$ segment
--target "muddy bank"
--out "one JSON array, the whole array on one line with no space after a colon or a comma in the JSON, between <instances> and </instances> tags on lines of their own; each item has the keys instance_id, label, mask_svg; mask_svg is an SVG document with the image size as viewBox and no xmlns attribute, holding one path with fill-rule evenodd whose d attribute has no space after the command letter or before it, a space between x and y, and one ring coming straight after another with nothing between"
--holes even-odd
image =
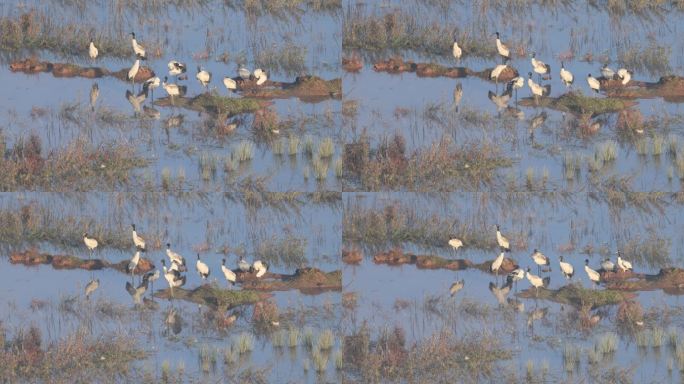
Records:
<instances>
[{"instance_id":1,"label":"muddy bank","mask_svg":"<svg viewBox=\"0 0 684 384\"><path fill-rule=\"evenodd\" d=\"M342 95L342 90L341 79L325 80L315 76L299 76L292 83L284 82L276 82L268 80L263 85L257 85L255 79L244 80L240 78L234 78L237 84L238 91L241 91L243 97L262 99L271 99L298 98L305 102L316 102L328 99L341 99Z\"/></svg>"},{"instance_id":2,"label":"muddy bank","mask_svg":"<svg viewBox=\"0 0 684 384\"><path fill-rule=\"evenodd\" d=\"M360 250L356 249L352 249L348 250L343 248L342 253L342 261L347 264L351 264L356 265L360 264L363 259L363 254Z\"/></svg>"},{"instance_id":3,"label":"muddy bank","mask_svg":"<svg viewBox=\"0 0 684 384\"><path fill-rule=\"evenodd\" d=\"M658 274L653 275L643 274L639 274L629 271L601 271L601 278L605 283L606 288L609 289L624 291L646 291L662 289L665 292L671 294L684 294L684 269L678 268L665 268L660 270Z\"/></svg>"},{"instance_id":4,"label":"muddy bank","mask_svg":"<svg viewBox=\"0 0 684 384\"><path fill-rule=\"evenodd\" d=\"M342 275L340 270L329 272L325 272L315 268L299 268L291 275L267 273L258 279L254 273L248 272L240 272L236 271L237 277L237 282L241 284L243 290L264 291L275 291L298 290L305 294L316 294L328 291L341 291L342 287Z\"/></svg>"},{"instance_id":5,"label":"muddy bank","mask_svg":"<svg viewBox=\"0 0 684 384\"><path fill-rule=\"evenodd\" d=\"M469 76L475 76L490 81L494 82L490 76L493 68L488 68L481 71L475 71L465 67L447 67L433 63L416 63L412 61L405 61L401 58L392 58L374 63L373 69L378 72L385 72L395 74L406 72L415 72L418 77L438 77L461 78ZM498 79L498 83L504 83L518 76L518 72L515 68L508 66L500 75Z\"/></svg>"},{"instance_id":6,"label":"muddy bank","mask_svg":"<svg viewBox=\"0 0 684 384\"><path fill-rule=\"evenodd\" d=\"M128 82L127 76L130 68L125 68L113 72L105 68L97 67L82 67L75 64L67 63L53 63L39 60L35 58L29 58L12 62L8 68L13 72L22 72L28 74L33 74L43 72L50 72L56 77L72 77L99 78L107 76L111 76L123 81ZM134 80L137 83L142 83L146 80L156 75L149 67L141 66Z\"/></svg>"},{"instance_id":7,"label":"muddy bank","mask_svg":"<svg viewBox=\"0 0 684 384\"><path fill-rule=\"evenodd\" d=\"M466 259L448 259L433 255L417 255L409 253L404 253L399 249L395 249L387 252L381 252L374 255L373 260L376 264L385 264L393 266L408 264L415 264L418 269L438 269L461 270L472 268L480 270L489 273L494 274L491 270L492 259L481 263L475 263ZM516 261L505 257L498 275L504 275L518 268Z\"/></svg>"},{"instance_id":8,"label":"muddy bank","mask_svg":"<svg viewBox=\"0 0 684 384\"><path fill-rule=\"evenodd\" d=\"M44 253L40 253L37 249L30 249L23 252L15 252L11 253L9 259L12 264L21 264L29 266L43 264L49 264L56 269L73 269L98 270L110 268L127 274L128 259L113 263L100 259L85 259L70 255L56 255ZM137 275L141 275L155 268L154 264L144 257L141 257L137 267L133 273Z\"/></svg>"},{"instance_id":9,"label":"muddy bank","mask_svg":"<svg viewBox=\"0 0 684 384\"><path fill-rule=\"evenodd\" d=\"M517 297L549 300L555 302L574 306L580 308L597 308L602 306L618 304L628 299L634 298L636 295L632 293L608 289L590 289L582 287L579 283L566 285L556 290L541 288L537 290L533 287L527 289L516 294Z\"/></svg>"},{"instance_id":10,"label":"muddy bank","mask_svg":"<svg viewBox=\"0 0 684 384\"><path fill-rule=\"evenodd\" d=\"M665 101L676 102L684 102L684 77L678 76L666 76L660 78L658 82L652 83L632 80L625 86L618 80L599 78L602 88L607 96L621 98L651 98L662 97Z\"/></svg>"},{"instance_id":11,"label":"muddy bank","mask_svg":"<svg viewBox=\"0 0 684 384\"><path fill-rule=\"evenodd\" d=\"M536 99L531 97L522 99L518 102L521 106L534 107L545 107L565 112L582 115L590 115L595 116L607 113L618 112L627 108L637 105L636 101L624 100L619 98L586 96L579 92L571 91L556 98L550 97L541 97Z\"/></svg>"},{"instance_id":12,"label":"muddy bank","mask_svg":"<svg viewBox=\"0 0 684 384\"><path fill-rule=\"evenodd\" d=\"M243 305L252 304L268 298L272 295L266 293L247 290L229 289L220 288L217 284L204 284L196 288L191 290L180 288L174 288L172 293L170 288L154 292L154 297L165 299L176 299L188 301L208 306L214 309L226 310Z\"/></svg>"}]
</instances>

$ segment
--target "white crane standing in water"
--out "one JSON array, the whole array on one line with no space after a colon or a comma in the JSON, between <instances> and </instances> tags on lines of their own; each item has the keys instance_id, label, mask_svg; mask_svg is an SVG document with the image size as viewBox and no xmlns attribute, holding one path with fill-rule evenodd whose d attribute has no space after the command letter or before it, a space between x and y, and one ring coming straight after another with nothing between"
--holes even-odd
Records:
<instances>
[{"instance_id":1,"label":"white crane standing in water","mask_svg":"<svg viewBox=\"0 0 684 384\"><path fill-rule=\"evenodd\" d=\"M499 32L495 32L496 38L496 43L497 51L502 58L502 63L504 63L508 60L510 60L510 50L506 45L501 42Z\"/></svg>"}]
</instances>

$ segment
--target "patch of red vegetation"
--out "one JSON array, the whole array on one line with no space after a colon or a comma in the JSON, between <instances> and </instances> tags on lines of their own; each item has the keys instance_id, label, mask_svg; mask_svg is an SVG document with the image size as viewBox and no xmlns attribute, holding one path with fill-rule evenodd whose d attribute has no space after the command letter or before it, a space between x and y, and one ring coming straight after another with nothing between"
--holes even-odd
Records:
<instances>
[{"instance_id":1,"label":"patch of red vegetation","mask_svg":"<svg viewBox=\"0 0 684 384\"><path fill-rule=\"evenodd\" d=\"M357 249L352 249L348 250L344 249L342 251L342 261L347 264L359 264L363 259L363 255L361 251Z\"/></svg>"}]
</instances>

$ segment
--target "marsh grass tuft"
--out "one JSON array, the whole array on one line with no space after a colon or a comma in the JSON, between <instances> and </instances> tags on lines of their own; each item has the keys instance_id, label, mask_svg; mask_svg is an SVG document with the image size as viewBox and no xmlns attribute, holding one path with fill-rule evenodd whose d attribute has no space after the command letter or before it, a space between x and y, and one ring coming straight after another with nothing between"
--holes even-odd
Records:
<instances>
[{"instance_id":1,"label":"marsh grass tuft","mask_svg":"<svg viewBox=\"0 0 684 384\"><path fill-rule=\"evenodd\" d=\"M253 349L253 338L251 334L247 332L243 332L238 335L236 339L234 339L234 343L236 350L239 355L244 355L242 354L250 353Z\"/></svg>"},{"instance_id":2,"label":"marsh grass tuft","mask_svg":"<svg viewBox=\"0 0 684 384\"><path fill-rule=\"evenodd\" d=\"M238 145L235 151L237 158L240 162L244 162L252 160L253 156L254 146L250 141L242 140Z\"/></svg>"}]
</instances>

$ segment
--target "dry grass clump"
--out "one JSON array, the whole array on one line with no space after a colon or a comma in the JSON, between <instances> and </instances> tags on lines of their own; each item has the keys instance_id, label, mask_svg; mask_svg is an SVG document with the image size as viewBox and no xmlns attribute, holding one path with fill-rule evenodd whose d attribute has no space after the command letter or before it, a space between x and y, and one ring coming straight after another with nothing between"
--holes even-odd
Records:
<instances>
[{"instance_id":1,"label":"dry grass clump","mask_svg":"<svg viewBox=\"0 0 684 384\"><path fill-rule=\"evenodd\" d=\"M428 191L458 189L475 190L492 182L497 169L510 166L512 161L504 157L496 145L484 143L463 143L457 147L448 136L424 149L416 150L410 153L407 151L404 137L398 134L390 138L384 138L376 149L371 149L367 138L363 137L345 146L343 161L346 176L363 190L372 190L404 188L419 191Z\"/></svg>"},{"instance_id":2,"label":"dry grass clump","mask_svg":"<svg viewBox=\"0 0 684 384\"><path fill-rule=\"evenodd\" d=\"M450 331L441 331L412 346L407 345L403 329L399 327L383 330L375 341L371 340L369 328L365 327L345 338L343 351L345 367L351 376L363 382L381 382L401 379L410 382L460 382L491 378L495 373L495 362L511 358L511 352L502 348L498 339L490 335L480 334L471 334L463 336L457 336Z\"/></svg>"},{"instance_id":3,"label":"dry grass clump","mask_svg":"<svg viewBox=\"0 0 684 384\"><path fill-rule=\"evenodd\" d=\"M131 146L118 143L102 144L96 147L89 142L83 139L76 140L63 149L55 149L44 155L40 138L35 135L31 135L26 139L19 138L12 149L5 149L4 139L0 139L0 149L4 155L0 160L0 189L7 191L25 189L40 189L50 191L68 190L73 191L99 189L128 182L129 171L137 167L142 167L146 165L146 161L136 156Z\"/></svg>"},{"instance_id":4,"label":"dry grass clump","mask_svg":"<svg viewBox=\"0 0 684 384\"><path fill-rule=\"evenodd\" d=\"M0 382L52 382L61 383L84 382L97 382L123 379L128 376L131 363L145 357L144 352L136 348L132 338L119 335L99 335L96 339L88 332L83 331L72 334L56 342L44 343L39 328L32 327L27 330L19 329L13 337L6 340L0 346ZM0 329L0 334L5 334L4 330Z\"/></svg>"},{"instance_id":5,"label":"dry grass clump","mask_svg":"<svg viewBox=\"0 0 684 384\"><path fill-rule=\"evenodd\" d=\"M11 51L16 51L24 49L39 49L48 50L57 54L87 57L89 39L92 35L99 50L100 56L110 56L122 58L131 57L131 50L127 40L100 33L94 33L95 25L68 24L54 19L49 15L32 10L15 18L8 17L0 18L0 50Z\"/></svg>"}]
</instances>

